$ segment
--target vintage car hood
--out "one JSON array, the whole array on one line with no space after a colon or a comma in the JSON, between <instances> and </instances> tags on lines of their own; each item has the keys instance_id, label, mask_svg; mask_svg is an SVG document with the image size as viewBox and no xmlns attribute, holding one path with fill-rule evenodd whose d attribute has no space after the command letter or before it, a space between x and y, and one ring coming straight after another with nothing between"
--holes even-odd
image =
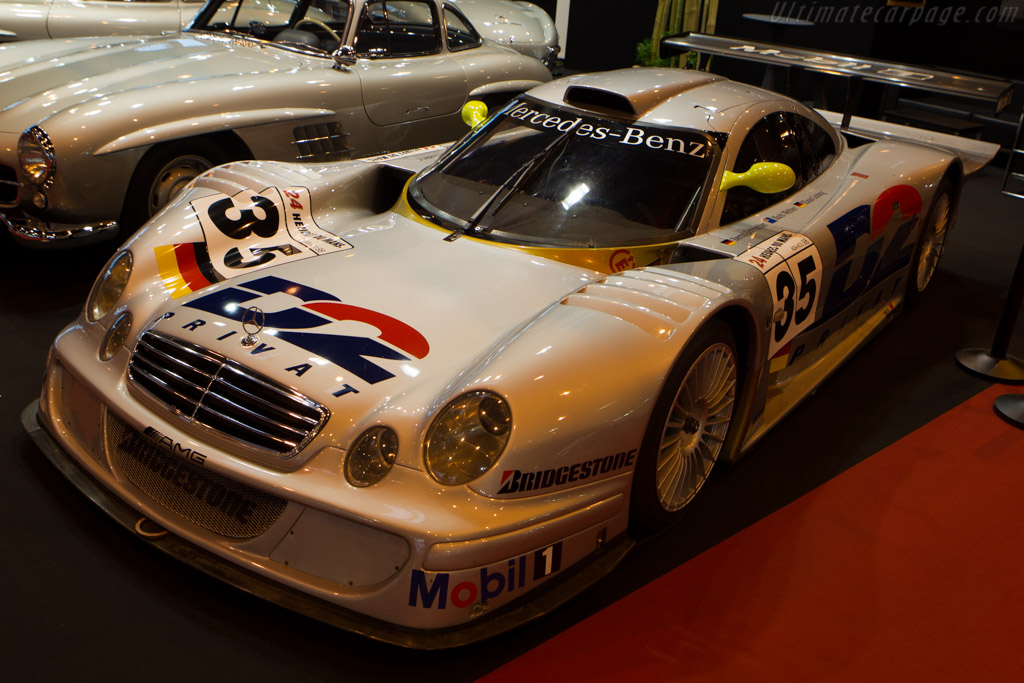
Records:
<instances>
[{"instance_id":1,"label":"vintage car hood","mask_svg":"<svg viewBox=\"0 0 1024 683\"><path fill-rule=\"evenodd\" d=\"M353 248L273 266L211 286L167 304L152 329L215 351L328 406L333 413L358 425L373 420L378 411L401 405L423 411L459 388L461 378L480 369L542 313L602 274L470 239L444 240L446 234L393 213L344 236ZM248 347L240 343L255 327L245 311L254 306L262 310L264 327Z\"/></svg>"},{"instance_id":2,"label":"vintage car hood","mask_svg":"<svg viewBox=\"0 0 1024 683\"><path fill-rule=\"evenodd\" d=\"M245 75L295 69L304 64L298 57L280 49L261 47L257 41L230 41L199 33L187 33L176 36L128 38L90 38L61 41L35 41L0 47L0 87L5 95L0 114L0 132L19 132L59 112L91 102L101 105L105 99L114 95L186 82L197 87L210 79L239 78Z\"/></svg>"}]
</instances>

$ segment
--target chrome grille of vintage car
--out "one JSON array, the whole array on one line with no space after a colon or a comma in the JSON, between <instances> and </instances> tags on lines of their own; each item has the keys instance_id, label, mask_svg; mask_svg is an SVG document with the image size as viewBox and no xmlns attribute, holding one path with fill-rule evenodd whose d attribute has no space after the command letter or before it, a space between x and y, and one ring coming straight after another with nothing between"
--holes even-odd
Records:
<instances>
[{"instance_id":1,"label":"chrome grille of vintage car","mask_svg":"<svg viewBox=\"0 0 1024 683\"><path fill-rule=\"evenodd\" d=\"M342 132L338 123L333 122L296 127L293 132L294 140L298 153L296 159L300 161L334 161L348 159L351 154L346 142L347 134Z\"/></svg>"},{"instance_id":2,"label":"chrome grille of vintage car","mask_svg":"<svg viewBox=\"0 0 1024 683\"><path fill-rule=\"evenodd\" d=\"M302 395L236 362L203 347L149 330L140 338L129 365L128 378L131 383L147 392L189 422L201 425L242 444L278 458L289 458L295 455L315 436L330 415L326 408Z\"/></svg>"},{"instance_id":3,"label":"chrome grille of vintage car","mask_svg":"<svg viewBox=\"0 0 1024 683\"><path fill-rule=\"evenodd\" d=\"M138 432L113 413L108 412L106 423L106 448L114 467L142 492L164 508L196 525L222 536L237 539L255 538L271 527L284 511L287 502L283 499L210 471L187 458L198 458L200 454L176 449L157 433L146 434Z\"/></svg>"},{"instance_id":4,"label":"chrome grille of vintage car","mask_svg":"<svg viewBox=\"0 0 1024 683\"><path fill-rule=\"evenodd\" d=\"M18 180L16 172L13 168L4 164L0 164L0 206L13 206L17 205L20 193L21 186Z\"/></svg>"}]
</instances>

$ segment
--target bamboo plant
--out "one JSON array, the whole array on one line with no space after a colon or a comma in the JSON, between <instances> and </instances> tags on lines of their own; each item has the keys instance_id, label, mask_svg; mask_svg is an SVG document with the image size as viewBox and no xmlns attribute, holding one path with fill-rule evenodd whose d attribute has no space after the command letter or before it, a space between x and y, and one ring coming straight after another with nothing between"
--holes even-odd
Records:
<instances>
[{"instance_id":1,"label":"bamboo plant","mask_svg":"<svg viewBox=\"0 0 1024 683\"><path fill-rule=\"evenodd\" d=\"M659 51L661 38L685 31L698 31L704 33L713 33L719 0L659 0L651 38L640 41L637 46L636 55L637 64L645 66L667 66L678 67L681 61L688 69L696 66L696 55L692 53L667 59L660 58Z\"/></svg>"}]
</instances>

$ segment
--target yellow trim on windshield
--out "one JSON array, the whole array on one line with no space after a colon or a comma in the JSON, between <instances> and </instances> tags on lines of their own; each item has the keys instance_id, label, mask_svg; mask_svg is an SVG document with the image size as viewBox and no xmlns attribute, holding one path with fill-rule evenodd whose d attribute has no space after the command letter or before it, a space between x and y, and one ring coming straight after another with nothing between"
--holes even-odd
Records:
<instances>
[{"instance_id":1,"label":"yellow trim on windshield","mask_svg":"<svg viewBox=\"0 0 1024 683\"><path fill-rule=\"evenodd\" d=\"M460 238L515 250L535 256L608 274L620 272L639 267L656 265L667 263L679 240L659 244L630 247L574 248L554 247L539 247L511 244L464 235ZM451 234L451 230L442 227L426 219L413 210L407 199L407 195L410 179L393 209L397 214L440 232Z\"/></svg>"}]
</instances>

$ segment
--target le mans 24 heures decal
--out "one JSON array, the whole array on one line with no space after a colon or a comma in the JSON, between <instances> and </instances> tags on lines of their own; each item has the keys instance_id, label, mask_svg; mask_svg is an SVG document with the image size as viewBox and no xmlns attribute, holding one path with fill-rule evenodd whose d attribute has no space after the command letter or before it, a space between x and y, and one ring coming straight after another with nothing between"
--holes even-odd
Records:
<instances>
[{"instance_id":1,"label":"le mans 24 heures decal","mask_svg":"<svg viewBox=\"0 0 1024 683\"><path fill-rule=\"evenodd\" d=\"M257 194L247 190L231 195L219 193L191 201L204 234L204 241L161 246L154 249L163 282L173 298L178 298L251 269L353 248L350 243L320 228L313 218L309 190L303 187L269 187Z\"/></svg>"}]
</instances>

